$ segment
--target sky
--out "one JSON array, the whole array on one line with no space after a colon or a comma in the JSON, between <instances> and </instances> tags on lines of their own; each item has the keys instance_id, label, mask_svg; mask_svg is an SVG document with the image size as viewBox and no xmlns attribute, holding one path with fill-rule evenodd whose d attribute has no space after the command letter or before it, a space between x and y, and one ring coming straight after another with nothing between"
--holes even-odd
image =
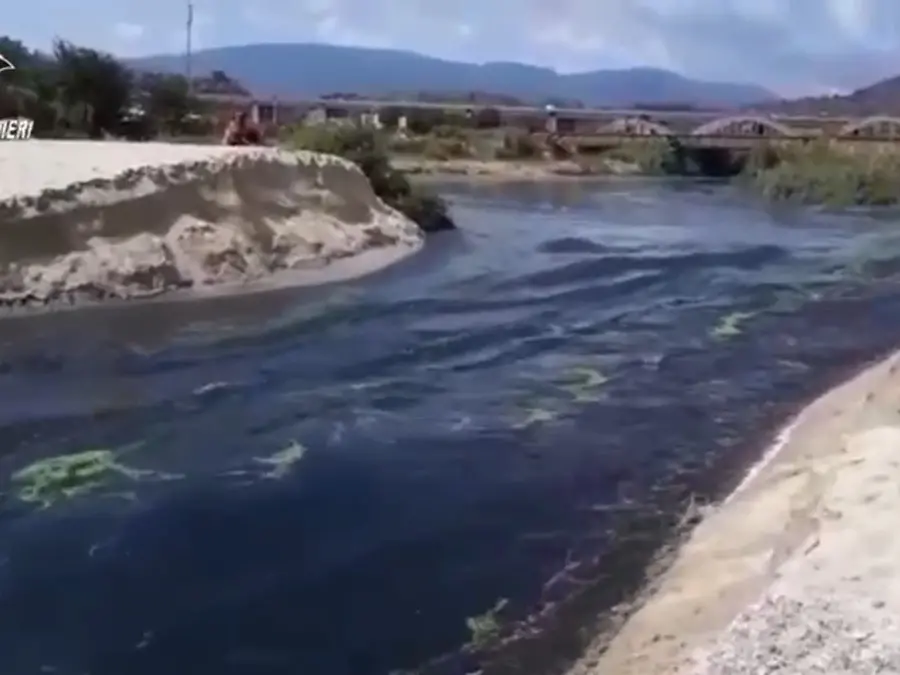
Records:
<instances>
[{"instance_id":1,"label":"sky","mask_svg":"<svg viewBox=\"0 0 900 675\"><path fill-rule=\"evenodd\" d=\"M700 79L757 83L788 96L846 91L900 73L900 0L194 0L194 49L262 42L315 42L405 49L448 59L476 62L504 60L550 66L562 72L641 66L667 68ZM55 37L125 56L180 52L185 48L187 0L36 0L7 4L0 31L37 48L47 48Z\"/></svg>"}]
</instances>

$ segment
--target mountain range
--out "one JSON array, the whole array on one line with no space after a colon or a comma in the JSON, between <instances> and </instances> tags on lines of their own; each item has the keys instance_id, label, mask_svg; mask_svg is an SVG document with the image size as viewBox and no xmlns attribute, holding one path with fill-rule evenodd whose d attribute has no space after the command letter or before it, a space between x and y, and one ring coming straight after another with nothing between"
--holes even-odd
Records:
<instances>
[{"instance_id":1,"label":"mountain range","mask_svg":"<svg viewBox=\"0 0 900 675\"><path fill-rule=\"evenodd\" d=\"M771 101L753 107L761 111L789 115L819 115L853 117L864 117L876 115L900 115L900 76L894 76L855 90L848 94L798 98L793 100Z\"/></svg>"},{"instance_id":2,"label":"mountain range","mask_svg":"<svg viewBox=\"0 0 900 675\"><path fill-rule=\"evenodd\" d=\"M531 104L547 102L578 102L590 106L619 106L677 104L694 106L731 107L777 100L773 93L758 85L693 80L667 70L642 68L562 74L549 68L510 62L477 64L449 61L407 51L304 43L300 44L257 44L201 50L192 54L192 72L199 75L221 70L256 95L289 98L318 97L341 92L364 96L397 98L400 92L433 92L448 93L483 92L510 97ZM129 60L129 65L138 70L165 72L184 72L185 54L164 54Z\"/></svg>"}]
</instances>

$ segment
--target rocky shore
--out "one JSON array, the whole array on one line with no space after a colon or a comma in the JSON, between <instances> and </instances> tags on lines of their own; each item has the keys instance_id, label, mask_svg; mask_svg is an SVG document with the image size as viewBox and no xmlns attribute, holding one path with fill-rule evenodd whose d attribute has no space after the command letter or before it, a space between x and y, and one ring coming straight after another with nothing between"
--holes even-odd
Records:
<instances>
[{"instance_id":1,"label":"rocky shore","mask_svg":"<svg viewBox=\"0 0 900 675\"><path fill-rule=\"evenodd\" d=\"M803 412L729 500L710 510L661 578L654 581L639 606L611 641L598 642L571 672L575 674L644 675L648 673L681 673L687 675L795 675L853 675L900 672L900 542L894 535L897 513L900 509L900 356L899 352L818 399Z\"/></svg>"},{"instance_id":2,"label":"rocky shore","mask_svg":"<svg viewBox=\"0 0 900 675\"><path fill-rule=\"evenodd\" d=\"M354 163L334 156L269 148L234 148L204 145L70 141L31 141L0 146L0 307L55 306L110 299L145 298L176 290L241 290L282 277L285 283L316 283L365 274L418 250L424 241L420 227L376 197L368 180Z\"/></svg>"}]
</instances>

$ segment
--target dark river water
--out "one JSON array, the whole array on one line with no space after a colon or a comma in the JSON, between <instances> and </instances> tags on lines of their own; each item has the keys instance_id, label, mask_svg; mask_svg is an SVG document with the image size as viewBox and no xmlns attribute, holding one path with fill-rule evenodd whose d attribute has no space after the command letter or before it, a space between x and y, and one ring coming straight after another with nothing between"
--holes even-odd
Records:
<instances>
[{"instance_id":1,"label":"dark river water","mask_svg":"<svg viewBox=\"0 0 900 675\"><path fill-rule=\"evenodd\" d=\"M376 276L343 285L197 303L167 303L80 311L0 322L0 670L6 675L378 675L415 667L458 649L472 637L467 621L499 604L498 625L528 635L509 653L509 672L547 672L574 655L591 631L578 629L632 592L650 556L668 536L689 500L714 500L735 484L779 424L812 394L900 342L900 230L894 215L768 212L721 185L624 182L605 185L446 186L461 231L434 237L423 253ZM51 458L75 453L84 465L67 469ZM478 659L468 656L446 668L472 668Z\"/></svg>"}]
</instances>

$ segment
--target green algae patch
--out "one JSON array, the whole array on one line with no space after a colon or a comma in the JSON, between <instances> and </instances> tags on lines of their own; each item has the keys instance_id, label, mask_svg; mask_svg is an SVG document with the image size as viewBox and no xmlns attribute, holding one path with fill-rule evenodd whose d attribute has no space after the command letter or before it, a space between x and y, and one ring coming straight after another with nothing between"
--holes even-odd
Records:
<instances>
[{"instance_id":1,"label":"green algae patch","mask_svg":"<svg viewBox=\"0 0 900 675\"><path fill-rule=\"evenodd\" d=\"M561 389L569 394L577 403L587 403L600 401L603 395L601 390L609 380L603 373L596 369L584 366L577 366L569 369L565 372L561 381Z\"/></svg>"},{"instance_id":2,"label":"green algae patch","mask_svg":"<svg viewBox=\"0 0 900 675\"><path fill-rule=\"evenodd\" d=\"M95 449L72 454L52 457L37 461L14 473L11 477L15 496L23 502L41 505L46 508L58 502L96 492L117 477L131 481L152 480L174 480L183 476L133 468L118 462L116 453L106 449ZM128 492L119 494L134 494Z\"/></svg>"},{"instance_id":3,"label":"green algae patch","mask_svg":"<svg viewBox=\"0 0 900 675\"><path fill-rule=\"evenodd\" d=\"M254 461L270 468L262 474L261 478L265 479L278 480L282 479L287 476L291 472L295 465L303 459L307 452L307 448L294 440L292 443L285 448L267 457L255 457Z\"/></svg>"},{"instance_id":4,"label":"green algae patch","mask_svg":"<svg viewBox=\"0 0 900 675\"><path fill-rule=\"evenodd\" d=\"M498 640L503 630L503 621L500 615L508 604L507 598L501 598L492 607L482 614L467 618L466 625L470 633L469 646L475 649L482 649L490 645Z\"/></svg>"},{"instance_id":5,"label":"green algae patch","mask_svg":"<svg viewBox=\"0 0 900 675\"><path fill-rule=\"evenodd\" d=\"M587 366L575 366L566 369L555 383L557 387L569 395L575 403L595 403L603 398L602 389L610 379L598 370Z\"/></svg>"},{"instance_id":6,"label":"green algae patch","mask_svg":"<svg viewBox=\"0 0 900 675\"><path fill-rule=\"evenodd\" d=\"M537 395L519 405L514 413L514 420L511 424L512 429L522 429L558 421L574 403L592 403L602 400L604 396L603 388L609 380L600 370L587 366L574 366L563 371L559 377L543 384L544 389L550 387L558 393L547 395ZM565 395L559 395L560 390Z\"/></svg>"},{"instance_id":7,"label":"green algae patch","mask_svg":"<svg viewBox=\"0 0 900 675\"><path fill-rule=\"evenodd\" d=\"M560 412L552 409L539 406L536 404L531 406L523 407L517 412L522 416L512 422L511 427L514 429L524 429L536 425L543 424L555 421L560 417Z\"/></svg>"},{"instance_id":8,"label":"green algae patch","mask_svg":"<svg viewBox=\"0 0 900 675\"><path fill-rule=\"evenodd\" d=\"M731 338L740 335L743 331L743 325L756 314L752 312L743 312L737 311L722 317L719 321L713 328L711 332L713 337L722 340Z\"/></svg>"}]
</instances>

